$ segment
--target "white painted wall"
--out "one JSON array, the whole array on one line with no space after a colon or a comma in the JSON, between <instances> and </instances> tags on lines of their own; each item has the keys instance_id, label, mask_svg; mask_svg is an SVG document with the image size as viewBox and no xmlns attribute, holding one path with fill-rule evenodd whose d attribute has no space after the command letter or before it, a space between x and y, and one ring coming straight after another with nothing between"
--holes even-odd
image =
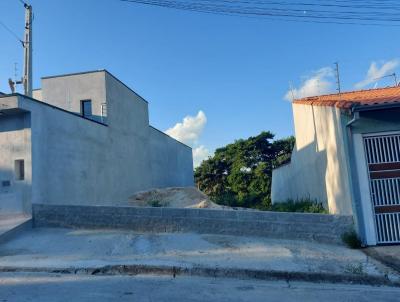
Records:
<instances>
[{"instance_id":1,"label":"white painted wall","mask_svg":"<svg viewBox=\"0 0 400 302\"><path fill-rule=\"evenodd\" d=\"M296 143L290 163L273 171L272 190L272 203L283 202L289 199L295 200L305 198L310 198L323 203L331 214L352 214L351 195L349 185L349 175L346 163L346 151L343 143L345 130L342 124L340 109L326 106L314 106L299 104L293 104L293 110L295 127Z\"/></svg>"}]
</instances>

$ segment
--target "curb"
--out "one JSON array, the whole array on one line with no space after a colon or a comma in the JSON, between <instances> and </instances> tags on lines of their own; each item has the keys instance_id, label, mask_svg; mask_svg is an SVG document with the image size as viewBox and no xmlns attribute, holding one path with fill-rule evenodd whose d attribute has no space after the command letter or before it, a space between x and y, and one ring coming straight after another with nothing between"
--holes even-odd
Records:
<instances>
[{"instance_id":1,"label":"curb","mask_svg":"<svg viewBox=\"0 0 400 302\"><path fill-rule=\"evenodd\" d=\"M400 282L389 280L388 278L376 276L349 274L337 274L310 272L296 272L265 270L260 270L233 268L203 267L184 267L168 266L138 265L112 265L94 268L82 268L66 267L62 268L24 267L0 267L0 272L17 272L71 274L102 275L127 275L131 276L138 275L166 275L174 277L181 276L192 276L218 278L226 278L253 279L271 281L283 280L288 281L297 281L317 283L336 283L355 284L377 286L383 286L400 287Z\"/></svg>"}]
</instances>

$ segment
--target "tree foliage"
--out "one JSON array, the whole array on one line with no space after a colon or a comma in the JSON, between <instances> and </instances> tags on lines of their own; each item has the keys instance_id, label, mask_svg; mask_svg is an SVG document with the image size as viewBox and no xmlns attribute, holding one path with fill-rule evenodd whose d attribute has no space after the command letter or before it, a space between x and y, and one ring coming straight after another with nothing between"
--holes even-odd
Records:
<instances>
[{"instance_id":1,"label":"tree foliage","mask_svg":"<svg viewBox=\"0 0 400 302\"><path fill-rule=\"evenodd\" d=\"M274 141L274 135L270 132L263 132L256 136L238 140L231 144L216 150L214 156L202 162L200 166L195 170L195 176L196 182L199 188L208 195L217 203L225 205L242 207L263 208L269 207L271 203L270 196L271 191L272 169L289 161L294 144L294 137Z\"/></svg>"}]
</instances>

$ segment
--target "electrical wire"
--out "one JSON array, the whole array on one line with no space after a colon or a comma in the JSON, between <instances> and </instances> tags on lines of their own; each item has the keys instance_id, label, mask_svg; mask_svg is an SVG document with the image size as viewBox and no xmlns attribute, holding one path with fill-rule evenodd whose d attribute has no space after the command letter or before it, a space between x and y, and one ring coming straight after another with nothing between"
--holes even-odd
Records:
<instances>
[{"instance_id":1,"label":"electrical wire","mask_svg":"<svg viewBox=\"0 0 400 302\"><path fill-rule=\"evenodd\" d=\"M24 43L15 32L8 27L5 23L0 20L0 25L8 32L19 42L24 46ZM20 0L18 0L19 2L25 6L27 5L24 1Z\"/></svg>"},{"instance_id":2,"label":"electrical wire","mask_svg":"<svg viewBox=\"0 0 400 302\"><path fill-rule=\"evenodd\" d=\"M25 6L29 5L28 4L21 0L18 0L19 2Z\"/></svg>"},{"instance_id":3,"label":"electrical wire","mask_svg":"<svg viewBox=\"0 0 400 302\"><path fill-rule=\"evenodd\" d=\"M0 25L8 32L18 41L23 44L23 42L14 31L13 31L6 25L0 20Z\"/></svg>"},{"instance_id":4,"label":"electrical wire","mask_svg":"<svg viewBox=\"0 0 400 302\"><path fill-rule=\"evenodd\" d=\"M400 26L400 17L398 17L400 11L400 7L399 3L388 0L376 1L349 1L333 0L328 2L321 0L316 3L304 0L301 2L273 0L269 1L255 0L166 0L119 0L130 3L155 6L204 13L263 18L267 18L284 21L295 21L317 23L350 24L384 26Z\"/></svg>"},{"instance_id":5,"label":"electrical wire","mask_svg":"<svg viewBox=\"0 0 400 302\"><path fill-rule=\"evenodd\" d=\"M296 9L285 9L273 7L255 7L231 5L221 5L214 2L213 4L207 3L184 1L154 0L125 0L125 1L151 5L163 6L172 8L176 8L192 10L199 10L213 12L221 12L241 14L266 15L270 15L280 11L282 16L288 16L288 14L298 14L289 16L308 18L340 18L349 19L347 18L370 20L387 21L388 19L378 18L382 15L375 16L370 12L361 12L343 11L337 12L333 11L309 10L305 10L304 8ZM399 14L390 14L391 19L388 21L400 21L400 19L392 19ZM390 16L386 12L385 17Z\"/></svg>"}]
</instances>

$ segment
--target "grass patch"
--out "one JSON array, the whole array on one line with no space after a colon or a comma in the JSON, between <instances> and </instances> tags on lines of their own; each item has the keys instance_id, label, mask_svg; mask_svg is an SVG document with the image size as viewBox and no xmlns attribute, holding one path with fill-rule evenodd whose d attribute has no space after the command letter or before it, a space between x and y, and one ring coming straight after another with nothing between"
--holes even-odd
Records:
<instances>
[{"instance_id":1,"label":"grass patch","mask_svg":"<svg viewBox=\"0 0 400 302\"><path fill-rule=\"evenodd\" d=\"M266 210L272 211L283 212L292 212L311 213L328 214L328 211L323 207L322 203L312 200L307 199L304 199L300 200L296 200L298 201L290 200L282 203L278 203L268 206L270 207Z\"/></svg>"},{"instance_id":2,"label":"grass patch","mask_svg":"<svg viewBox=\"0 0 400 302\"><path fill-rule=\"evenodd\" d=\"M362 243L356 232L353 230L351 231L345 232L341 237L343 242L349 247L352 249L358 249L362 247Z\"/></svg>"},{"instance_id":3,"label":"grass patch","mask_svg":"<svg viewBox=\"0 0 400 302\"><path fill-rule=\"evenodd\" d=\"M350 264L345 267L344 272L347 273L357 275L361 275L365 274L364 269L362 263L358 263L354 264Z\"/></svg>"}]
</instances>

